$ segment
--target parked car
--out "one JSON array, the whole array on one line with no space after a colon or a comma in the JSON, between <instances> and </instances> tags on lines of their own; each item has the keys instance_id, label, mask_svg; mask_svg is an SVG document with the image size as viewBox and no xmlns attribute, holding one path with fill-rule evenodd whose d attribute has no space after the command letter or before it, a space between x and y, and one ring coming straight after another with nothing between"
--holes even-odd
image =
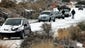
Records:
<instances>
[{"instance_id":1,"label":"parked car","mask_svg":"<svg viewBox=\"0 0 85 48\"><path fill-rule=\"evenodd\" d=\"M78 10L83 10L83 7L79 7Z\"/></svg>"},{"instance_id":2,"label":"parked car","mask_svg":"<svg viewBox=\"0 0 85 48\"><path fill-rule=\"evenodd\" d=\"M64 19L65 18L63 14L61 12L57 11L55 11L54 13L53 11L53 16L56 18L60 18Z\"/></svg>"},{"instance_id":3,"label":"parked car","mask_svg":"<svg viewBox=\"0 0 85 48\"><path fill-rule=\"evenodd\" d=\"M43 11L42 11L39 16L38 19L39 23L41 21L49 21L50 23L51 20L55 21L55 17L51 16L53 15L52 12L53 11L47 10Z\"/></svg>"},{"instance_id":4,"label":"parked car","mask_svg":"<svg viewBox=\"0 0 85 48\"><path fill-rule=\"evenodd\" d=\"M14 37L20 37L22 39L26 36L24 35L29 35L31 32L31 28L27 19L23 18L8 18L0 28L0 34L4 39L4 37L8 37L9 38L13 36Z\"/></svg>"},{"instance_id":5,"label":"parked car","mask_svg":"<svg viewBox=\"0 0 85 48\"><path fill-rule=\"evenodd\" d=\"M70 10L66 9L62 9L66 12L64 13L65 17L70 17L71 15Z\"/></svg>"},{"instance_id":6,"label":"parked car","mask_svg":"<svg viewBox=\"0 0 85 48\"><path fill-rule=\"evenodd\" d=\"M69 7L65 5L60 5L62 6L58 6L58 9L59 11L64 9L68 9L70 12L71 8L69 8Z\"/></svg>"}]
</instances>

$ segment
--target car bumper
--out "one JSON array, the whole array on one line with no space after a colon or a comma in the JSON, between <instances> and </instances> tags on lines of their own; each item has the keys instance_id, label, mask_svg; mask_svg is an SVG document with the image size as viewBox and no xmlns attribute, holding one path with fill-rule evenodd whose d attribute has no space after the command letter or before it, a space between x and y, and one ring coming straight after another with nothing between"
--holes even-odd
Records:
<instances>
[{"instance_id":1,"label":"car bumper","mask_svg":"<svg viewBox=\"0 0 85 48\"><path fill-rule=\"evenodd\" d=\"M1 37L2 36L7 36L5 37L9 36L7 37L12 36L19 36L20 34L20 32L10 33L6 33L0 32Z\"/></svg>"},{"instance_id":2,"label":"car bumper","mask_svg":"<svg viewBox=\"0 0 85 48\"><path fill-rule=\"evenodd\" d=\"M65 13L65 17L70 17L72 15L66 14Z\"/></svg>"},{"instance_id":3,"label":"car bumper","mask_svg":"<svg viewBox=\"0 0 85 48\"><path fill-rule=\"evenodd\" d=\"M61 18L65 16L63 16L56 16L56 18Z\"/></svg>"}]
</instances>

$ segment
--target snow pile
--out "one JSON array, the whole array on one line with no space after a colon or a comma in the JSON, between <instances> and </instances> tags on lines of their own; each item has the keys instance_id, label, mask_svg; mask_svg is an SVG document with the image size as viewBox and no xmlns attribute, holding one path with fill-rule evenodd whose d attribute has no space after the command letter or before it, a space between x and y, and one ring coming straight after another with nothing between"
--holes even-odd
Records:
<instances>
[{"instance_id":1,"label":"snow pile","mask_svg":"<svg viewBox=\"0 0 85 48\"><path fill-rule=\"evenodd\" d=\"M42 27L43 22L38 22L40 23L34 23L30 24L31 26L31 30L34 32L42 30L41 25Z\"/></svg>"},{"instance_id":2,"label":"snow pile","mask_svg":"<svg viewBox=\"0 0 85 48\"><path fill-rule=\"evenodd\" d=\"M80 48L83 48L83 44L78 42L77 43L76 45Z\"/></svg>"}]
</instances>

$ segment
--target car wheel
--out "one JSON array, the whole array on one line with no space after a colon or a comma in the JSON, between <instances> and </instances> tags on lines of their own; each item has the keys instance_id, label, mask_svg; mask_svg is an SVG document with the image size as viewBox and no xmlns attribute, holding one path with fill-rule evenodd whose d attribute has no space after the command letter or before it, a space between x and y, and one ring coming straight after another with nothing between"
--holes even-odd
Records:
<instances>
[{"instance_id":1,"label":"car wheel","mask_svg":"<svg viewBox=\"0 0 85 48\"><path fill-rule=\"evenodd\" d=\"M61 17L58 17L58 19L61 19Z\"/></svg>"},{"instance_id":2,"label":"car wheel","mask_svg":"<svg viewBox=\"0 0 85 48\"><path fill-rule=\"evenodd\" d=\"M21 32L20 35L20 39L24 39L25 35L24 32Z\"/></svg>"},{"instance_id":3,"label":"car wheel","mask_svg":"<svg viewBox=\"0 0 85 48\"><path fill-rule=\"evenodd\" d=\"M40 22L40 20L37 21Z\"/></svg>"},{"instance_id":4,"label":"car wheel","mask_svg":"<svg viewBox=\"0 0 85 48\"><path fill-rule=\"evenodd\" d=\"M51 21L49 18L49 23Z\"/></svg>"},{"instance_id":5,"label":"car wheel","mask_svg":"<svg viewBox=\"0 0 85 48\"><path fill-rule=\"evenodd\" d=\"M49 20L50 23L51 19L51 17Z\"/></svg>"},{"instance_id":6,"label":"car wheel","mask_svg":"<svg viewBox=\"0 0 85 48\"><path fill-rule=\"evenodd\" d=\"M55 22L55 19L53 19L53 22Z\"/></svg>"},{"instance_id":7,"label":"car wheel","mask_svg":"<svg viewBox=\"0 0 85 48\"><path fill-rule=\"evenodd\" d=\"M64 17L61 18L64 19Z\"/></svg>"}]
</instances>

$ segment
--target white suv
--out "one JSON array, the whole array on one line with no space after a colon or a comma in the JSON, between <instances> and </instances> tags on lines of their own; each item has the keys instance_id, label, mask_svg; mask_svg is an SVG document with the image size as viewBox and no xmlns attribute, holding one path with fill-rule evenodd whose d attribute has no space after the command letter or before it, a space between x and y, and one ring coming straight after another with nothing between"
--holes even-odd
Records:
<instances>
[{"instance_id":1,"label":"white suv","mask_svg":"<svg viewBox=\"0 0 85 48\"><path fill-rule=\"evenodd\" d=\"M49 21L50 23L51 20L55 21L55 17L53 16L51 15L53 15L51 10L45 10L41 12L38 18L39 23L41 21Z\"/></svg>"},{"instance_id":2,"label":"white suv","mask_svg":"<svg viewBox=\"0 0 85 48\"><path fill-rule=\"evenodd\" d=\"M8 18L1 27L0 30L0 35L3 37L8 37L9 38L13 36L13 37L17 37L17 36L21 38L22 39L26 36L24 35L29 35L31 32L31 30L28 20L24 18Z\"/></svg>"}]
</instances>

